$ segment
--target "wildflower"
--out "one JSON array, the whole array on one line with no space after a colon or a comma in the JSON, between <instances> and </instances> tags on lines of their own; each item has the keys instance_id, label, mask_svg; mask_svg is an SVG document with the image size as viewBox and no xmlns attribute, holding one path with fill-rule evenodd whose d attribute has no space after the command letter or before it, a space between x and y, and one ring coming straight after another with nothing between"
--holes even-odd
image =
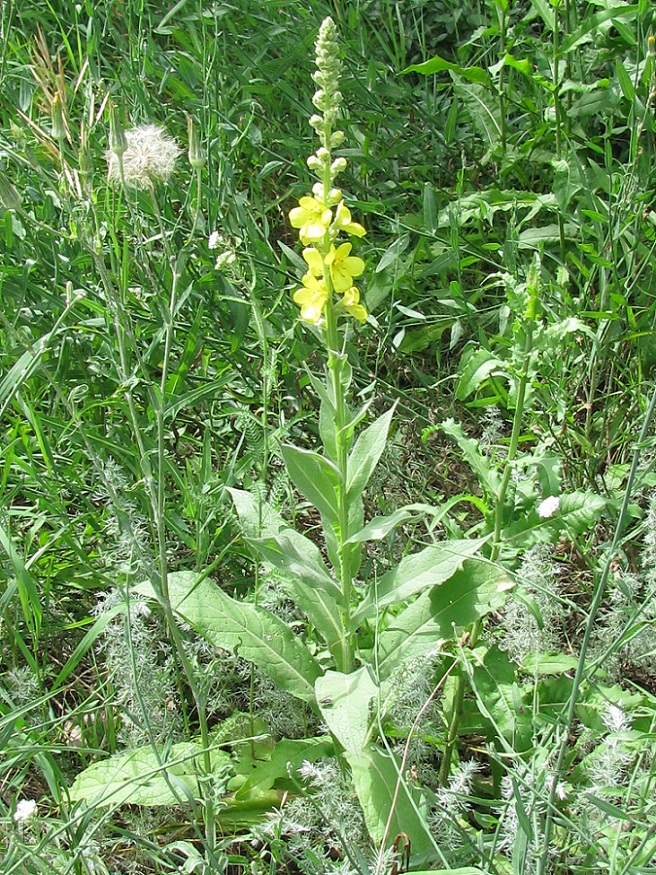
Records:
<instances>
[{"instance_id":1,"label":"wildflower","mask_svg":"<svg viewBox=\"0 0 656 875\"><path fill-rule=\"evenodd\" d=\"M213 250L218 248L223 239L219 233L219 232L215 230L211 233L209 237L208 244L209 249Z\"/></svg>"},{"instance_id":2,"label":"wildflower","mask_svg":"<svg viewBox=\"0 0 656 875\"><path fill-rule=\"evenodd\" d=\"M347 312L361 323L365 324L367 317L367 311L365 307L359 303L360 299L360 294L358 289L353 286L345 292L338 306Z\"/></svg>"},{"instance_id":3,"label":"wildflower","mask_svg":"<svg viewBox=\"0 0 656 875\"><path fill-rule=\"evenodd\" d=\"M332 213L323 202L308 196L300 198L299 206L290 211L290 220L292 227L300 229L299 236L302 242L307 245L320 241L324 238L332 220Z\"/></svg>"},{"instance_id":4,"label":"wildflower","mask_svg":"<svg viewBox=\"0 0 656 875\"><path fill-rule=\"evenodd\" d=\"M319 277L323 275L324 264L329 267L334 290L341 293L345 292L352 287L354 277L360 276L364 272L365 264L363 260L350 254L352 247L351 243L343 243L336 249L332 245L329 252L323 259L320 253L314 248L306 248L303 252L303 256L309 267L312 275Z\"/></svg>"},{"instance_id":5,"label":"wildflower","mask_svg":"<svg viewBox=\"0 0 656 875\"><path fill-rule=\"evenodd\" d=\"M560 505L560 496L549 496L542 501L538 506L537 510L539 518L549 518L555 514L558 510Z\"/></svg>"},{"instance_id":6,"label":"wildflower","mask_svg":"<svg viewBox=\"0 0 656 875\"><path fill-rule=\"evenodd\" d=\"M365 235L366 231L364 227L358 223L352 222L350 210L345 205L343 199L339 204L337 208L334 224L335 231L343 231L354 236L361 237Z\"/></svg>"},{"instance_id":7,"label":"wildflower","mask_svg":"<svg viewBox=\"0 0 656 875\"><path fill-rule=\"evenodd\" d=\"M35 800L23 799L17 803L13 818L17 824L26 822L31 817L37 813L37 804Z\"/></svg>"},{"instance_id":8,"label":"wildflower","mask_svg":"<svg viewBox=\"0 0 656 875\"><path fill-rule=\"evenodd\" d=\"M328 292L325 281L315 278L311 273L307 273L302 279L303 287L297 290L294 294L294 300L301 308L301 318L310 323L317 323L321 317L325 305L328 298Z\"/></svg>"},{"instance_id":9,"label":"wildflower","mask_svg":"<svg viewBox=\"0 0 656 875\"><path fill-rule=\"evenodd\" d=\"M127 147L121 156L112 149L107 152L109 181L115 184L122 182L140 189L147 189L157 182L166 182L173 171L180 149L176 141L167 134L162 128L155 125L141 125L125 132Z\"/></svg>"}]
</instances>

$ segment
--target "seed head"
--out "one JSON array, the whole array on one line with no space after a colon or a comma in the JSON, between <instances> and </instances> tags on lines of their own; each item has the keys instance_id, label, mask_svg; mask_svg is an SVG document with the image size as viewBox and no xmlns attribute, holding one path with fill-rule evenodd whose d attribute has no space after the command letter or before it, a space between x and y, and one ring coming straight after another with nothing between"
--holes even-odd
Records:
<instances>
[{"instance_id":1,"label":"seed head","mask_svg":"<svg viewBox=\"0 0 656 875\"><path fill-rule=\"evenodd\" d=\"M111 149L107 152L108 168L108 178L111 183L117 184L121 182L142 189L147 189L158 182L166 182L174 169L176 159L181 150L176 141L161 128L155 125L141 125L125 132L127 147L121 156Z\"/></svg>"}]
</instances>

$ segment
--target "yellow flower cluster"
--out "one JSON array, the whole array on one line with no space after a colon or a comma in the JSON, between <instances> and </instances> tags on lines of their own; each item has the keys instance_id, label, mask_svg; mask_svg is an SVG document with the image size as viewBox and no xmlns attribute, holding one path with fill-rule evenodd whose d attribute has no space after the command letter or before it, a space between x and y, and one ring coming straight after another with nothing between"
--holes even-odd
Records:
<instances>
[{"instance_id":1,"label":"yellow flower cluster","mask_svg":"<svg viewBox=\"0 0 656 875\"><path fill-rule=\"evenodd\" d=\"M321 184L316 184L314 197L303 197L290 214L290 220L293 227L298 228L301 241L308 247L303 252L303 257L308 265L308 271L302 279L302 286L294 294L294 300L301 308L301 318L314 324L320 320L330 290L343 295L337 306L363 323L367 320L367 311L360 302L360 293L352 281L363 273L365 266L363 259L351 255L352 245L346 241L336 247L333 242L341 231L361 238L366 232L362 225L352 221L350 212L344 203L339 189L332 189L325 200L319 198L323 193ZM331 206L336 206L334 216Z\"/></svg>"},{"instance_id":2,"label":"yellow flower cluster","mask_svg":"<svg viewBox=\"0 0 656 875\"><path fill-rule=\"evenodd\" d=\"M302 254L309 268L301 281L303 285L294 292L294 301L301 307L301 318L310 323L316 323L320 320L327 302L333 303L333 292L342 297L335 303L335 311L348 313L362 323L366 321L367 311L360 301L360 293L353 280L364 272L365 264L361 258L351 255L352 243L338 241L340 233L361 237L366 233L363 226L354 222L338 188L331 187L335 178L346 166L346 160L340 157L332 160L331 150L343 141L343 132L333 130L342 98L338 88L340 66L336 27L329 17L322 23L316 46L317 71L314 78L319 87L312 100L321 114L313 115L310 122L319 135L322 145L307 161L322 181L313 185L313 195L300 198L299 205L290 211L291 226L299 230L300 241L307 247Z\"/></svg>"}]
</instances>

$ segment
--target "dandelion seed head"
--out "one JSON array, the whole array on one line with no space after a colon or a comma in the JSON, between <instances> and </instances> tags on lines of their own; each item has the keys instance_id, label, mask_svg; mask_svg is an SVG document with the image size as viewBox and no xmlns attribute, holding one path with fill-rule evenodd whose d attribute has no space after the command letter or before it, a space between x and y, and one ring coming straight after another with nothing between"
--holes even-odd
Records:
<instances>
[{"instance_id":1,"label":"dandelion seed head","mask_svg":"<svg viewBox=\"0 0 656 875\"><path fill-rule=\"evenodd\" d=\"M169 136L163 128L150 124L135 127L125 132L127 147L120 162L118 155L110 149L107 153L109 182L115 184L123 183L141 189L147 189L159 182L166 182L173 172L176 160L181 150L175 139Z\"/></svg>"}]
</instances>

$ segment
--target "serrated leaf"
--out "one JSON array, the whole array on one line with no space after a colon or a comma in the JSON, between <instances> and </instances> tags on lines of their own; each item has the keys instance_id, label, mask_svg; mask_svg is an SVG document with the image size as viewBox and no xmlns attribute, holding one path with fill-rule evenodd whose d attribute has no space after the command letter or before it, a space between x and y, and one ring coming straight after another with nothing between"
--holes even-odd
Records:
<instances>
[{"instance_id":1,"label":"serrated leaf","mask_svg":"<svg viewBox=\"0 0 656 875\"><path fill-rule=\"evenodd\" d=\"M322 670L300 638L281 620L264 609L251 603L231 598L207 578L199 580L197 573L184 571L170 574L168 580L172 608L181 617L189 622L206 638L218 647L239 655L258 666L280 687L296 697L309 702L314 702L314 684ZM147 594L153 594L151 583L142 583L136 589Z\"/></svg>"},{"instance_id":2,"label":"serrated leaf","mask_svg":"<svg viewBox=\"0 0 656 875\"><path fill-rule=\"evenodd\" d=\"M71 800L97 805L117 805L126 803L153 806L185 804L189 799L202 799L197 777L202 768L203 749L201 744L193 742L174 744L167 752L162 745L156 750L149 746L114 756L91 765L77 776L69 792ZM213 750L211 754L213 771L228 770L232 768L230 756L223 751Z\"/></svg>"}]
</instances>

